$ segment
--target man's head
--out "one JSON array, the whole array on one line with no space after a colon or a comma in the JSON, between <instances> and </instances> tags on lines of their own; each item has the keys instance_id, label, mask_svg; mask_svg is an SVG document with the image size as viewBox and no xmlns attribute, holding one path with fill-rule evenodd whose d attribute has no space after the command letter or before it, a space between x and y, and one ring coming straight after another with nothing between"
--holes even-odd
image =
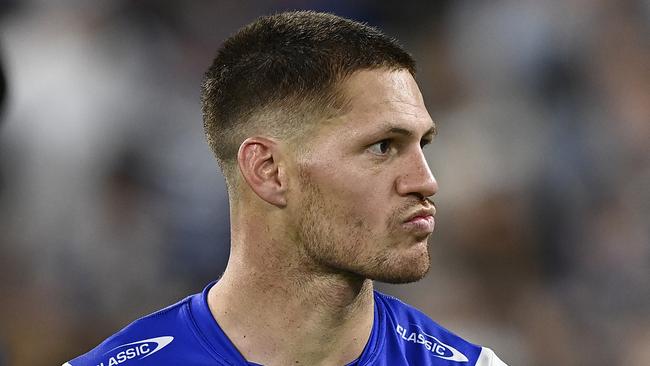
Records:
<instances>
[{"instance_id":1,"label":"man's head","mask_svg":"<svg viewBox=\"0 0 650 366\"><path fill-rule=\"evenodd\" d=\"M415 71L415 64L412 58L394 41L375 29L356 22L329 14L302 11L284 13L260 18L240 30L223 44L206 75L203 86L202 95L204 126L209 144L216 156L232 190L236 173L236 155L241 144L247 137L260 133L298 142L304 133L332 114L337 114L345 107L346 101L338 91L338 84L358 70L380 68L408 70L413 75Z\"/></svg>"},{"instance_id":2,"label":"man's head","mask_svg":"<svg viewBox=\"0 0 650 366\"><path fill-rule=\"evenodd\" d=\"M435 131L414 78L414 61L403 49L376 29L328 14L294 12L260 18L226 41L206 76L203 93L204 123L208 140L226 175L231 196L237 195L237 207L252 207L243 221L256 222L249 227L265 231L266 238L289 244L300 260L318 270L392 282L409 282L421 278L429 268L427 240L433 229L433 205L427 198L437 192L437 186L420 149L433 138Z\"/></svg>"}]
</instances>

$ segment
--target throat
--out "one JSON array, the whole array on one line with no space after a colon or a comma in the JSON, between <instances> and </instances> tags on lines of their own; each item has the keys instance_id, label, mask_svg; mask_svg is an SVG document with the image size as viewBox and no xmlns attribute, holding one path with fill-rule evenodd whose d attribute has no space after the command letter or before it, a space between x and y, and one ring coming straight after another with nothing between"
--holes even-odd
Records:
<instances>
[{"instance_id":1,"label":"throat","mask_svg":"<svg viewBox=\"0 0 650 366\"><path fill-rule=\"evenodd\" d=\"M360 357L370 337L374 316L373 284L371 280L353 281L349 278L312 278L299 281L281 281L261 287L245 281L233 281L224 274L223 278L209 290L208 303L213 316L236 348L248 361L266 365L338 365L347 364Z\"/></svg>"}]
</instances>

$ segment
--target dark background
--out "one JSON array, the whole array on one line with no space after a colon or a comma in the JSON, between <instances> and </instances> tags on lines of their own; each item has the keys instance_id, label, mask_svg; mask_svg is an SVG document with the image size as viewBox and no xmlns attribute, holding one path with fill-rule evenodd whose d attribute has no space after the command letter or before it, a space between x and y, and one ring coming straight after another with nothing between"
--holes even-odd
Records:
<instances>
[{"instance_id":1,"label":"dark background","mask_svg":"<svg viewBox=\"0 0 650 366\"><path fill-rule=\"evenodd\" d=\"M227 200L222 179L203 137L199 100L200 80L220 43L236 29L260 15L284 9L323 9L375 25L398 38L419 62L418 80L440 133L427 155L439 183L437 227L431 241L433 267L427 278L413 285L378 287L400 297L466 338L493 348L509 365L650 365L650 45L650 3L644 1L565 0L431 1L128 1L0 1L0 51L9 87L0 130L0 355L2 365L56 365L86 351L130 321L198 291L222 272L228 253Z\"/></svg>"}]
</instances>

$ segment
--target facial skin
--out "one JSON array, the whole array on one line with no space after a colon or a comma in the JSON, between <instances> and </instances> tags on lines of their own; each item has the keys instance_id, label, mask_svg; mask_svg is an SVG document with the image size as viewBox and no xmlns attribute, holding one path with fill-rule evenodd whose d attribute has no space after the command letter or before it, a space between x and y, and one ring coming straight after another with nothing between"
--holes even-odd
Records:
<instances>
[{"instance_id":1,"label":"facial skin","mask_svg":"<svg viewBox=\"0 0 650 366\"><path fill-rule=\"evenodd\" d=\"M435 209L427 198L435 194L438 188L421 149L431 141L435 132L433 123L427 111L415 80L407 71L392 71L380 69L357 72L342 85L343 91L350 99L350 106L344 114L323 122L308 140L308 151L295 156L295 166L289 167L288 173L291 184L287 194L288 225L292 228L294 244L303 252L305 260L318 271L326 273L339 273L391 283L405 283L419 280L426 274L430 265L427 241L433 229L433 216Z\"/></svg>"}]
</instances>

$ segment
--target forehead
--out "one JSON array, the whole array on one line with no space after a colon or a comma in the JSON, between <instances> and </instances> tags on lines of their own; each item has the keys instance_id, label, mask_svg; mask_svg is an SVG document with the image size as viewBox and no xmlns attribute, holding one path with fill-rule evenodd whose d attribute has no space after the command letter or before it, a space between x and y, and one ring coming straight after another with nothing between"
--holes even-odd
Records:
<instances>
[{"instance_id":1,"label":"forehead","mask_svg":"<svg viewBox=\"0 0 650 366\"><path fill-rule=\"evenodd\" d=\"M338 118L349 131L361 131L389 125L406 129L415 133L427 131L432 127L433 123L424 104L422 96L416 82L410 73L405 70L392 71L383 69L358 71L341 84L341 90L348 102L344 114Z\"/></svg>"}]
</instances>

